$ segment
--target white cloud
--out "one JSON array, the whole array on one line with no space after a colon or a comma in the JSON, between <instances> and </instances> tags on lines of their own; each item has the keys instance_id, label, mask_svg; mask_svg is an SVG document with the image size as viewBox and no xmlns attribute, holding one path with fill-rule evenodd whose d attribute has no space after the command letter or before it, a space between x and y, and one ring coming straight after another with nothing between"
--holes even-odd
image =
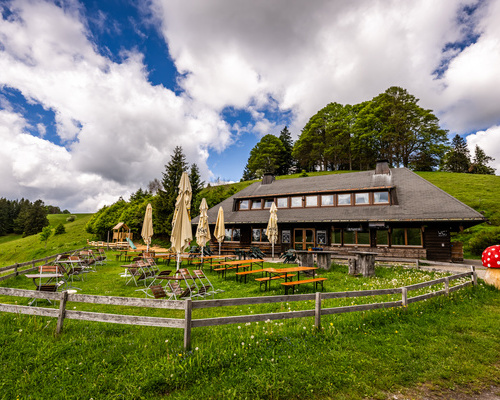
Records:
<instances>
[{"instance_id":1,"label":"white cloud","mask_svg":"<svg viewBox=\"0 0 500 400\"><path fill-rule=\"evenodd\" d=\"M332 101L351 104L370 99L393 85L402 86L421 100L420 104L435 111L446 128L454 134L482 130L469 138L469 143L479 140L487 153L499 160L498 127L500 123L500 92L491 89L500 85L500 41L500 1L457 0L381 1L319 0L312 2L300 0L150 0L149 4L181 77L178 83L184 91L181 96L162 86L153 86L148 80L148 68L138 50L124 51L120 62L114 62L98 52L81 5L74 0L64 2L64 9L44 0L12 0L10 7L14 14L0 23L0 85L16 89L28 100L54 112L57 132L64 147L49 142L43 125L37 125L40 138L24 134L27 124L19 110L10 108L7 99L0 97L0 106L4 107L0 127L3 137L27 160L25 164L9 156L0 160L3 192L15 197L30 197L29 193L42 193L72 211L93 211L99 206L146 185L163 171L175 145L182 145L188 161L198 163L205 181L212 176L206 164L209 149L223 151L242 135L278 133L283 124L269 115L279 111L291 111L291 133L298 135L310 116ZM252 121L226 123L219 113L227 107L246 110ZM463 50L446 44L462 42L475 33L479 37ZM109 31L106 14L98 12L95 21L99 29ZM471 16L461 11L464 6L478 7ZM434 71L444 66L443 74L437 77ZM246 159L250 149L243 149L241 159ZM119 26L111 29L119 35Z\"/></svg>"},{"instance_id":2,"label":"white cloud","mask_svg":"<svg viewBox=\"0 0 500 400\"><path fill-rule=\"evenodd\" d=\"M494 158L494 160L488 164L488 165L496 170L494 174L499 175L500 173L500 126L494 126L485 131L480 131L474 134L468 135L466 139L468 147L472 157L472 159L475 153L475 148L477 144L481 149L485 151L486 155Z\"/></svg>"},{"instance_id":3,"label":"white cloud","mask_svg":"<svg viewBox=\"0 0 500 400\"><path fill-rule=\"evenodd\" d=\"M62 206L82 211L94 211L106 197L105 193L115 194L115 201L121 193L126 195L140 187L145 188L149 181L160 176L176 145L182 145L188 161L198 163L205 179L211 176L206 165L209 146L221 150L231 141L229 128L220 118L217 112L209 108L201 108L162 86L152 86L148 80L142 55L136 52L127 53L122 64L115 63L97 53L77 9L65 10L44 1L20 1L13 2L14 17L2 21L0 32L2 47L0 51L0 84L19 90L25 98L55 112L57 133L66 147L60 147L42 140L17 133L21 139L12 140L20 146L16 150L29 151L29 155L16 160L2 159L3 168L12 168L11 176L18 184L10 183L18 189L31 187L43 191L42 185L48 185L55 191L60 190ZM59 179L56 168L73 173L72 180ZM55 158L58 164L46 163L46 158ZM96 177L88 181L87 176Z\"/></svg>"}]
</instances>

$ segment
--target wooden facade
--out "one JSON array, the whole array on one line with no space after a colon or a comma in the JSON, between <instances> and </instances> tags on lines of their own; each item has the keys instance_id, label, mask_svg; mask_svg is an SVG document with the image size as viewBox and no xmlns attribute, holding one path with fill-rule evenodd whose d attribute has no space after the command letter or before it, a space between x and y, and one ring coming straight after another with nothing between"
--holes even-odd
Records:
<instances>
[{"instance_id":1,"label":"wooden facade","mask_svg":"<svg viewBox=\"0 0 500 400\"><path fill-rule=\"evenodd\" d=\"M269 217L270 204L277 204L279 238L275 248L275 255L290 249L303 250L310 248L320 248L344 254L361 250L376 252L381 256L442 261L461 260L461 246L451 242L451 234L484 221L482 215L405 168L391 169L381 163L375 171L371 171L282 180L273 180L268 178L264 181L255 183L209 210L209 222L213 228L219 206L223 206L226 226L226 237L221 250L226 254L231 254L237 249L248 249L253 246L258 247L266 254L271 254L271 244L266 240L265 231ZM212 238L213 247L218 249L218 243ZM196 218L192 220L194 230L197 223Z\"/></svg>"}]
</instances>

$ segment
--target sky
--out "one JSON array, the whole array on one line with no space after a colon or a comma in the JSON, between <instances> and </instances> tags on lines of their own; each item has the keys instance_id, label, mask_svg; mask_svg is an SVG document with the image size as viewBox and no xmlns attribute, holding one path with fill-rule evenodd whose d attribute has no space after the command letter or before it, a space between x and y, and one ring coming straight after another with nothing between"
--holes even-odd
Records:
<instances>
[{"instance_id":1,"label":"sky","mask_svg":"<svg viewBox=\"0 0 500 400\"><path fill-rule=\"evenodd\" d=\"M251 150L264 134L278 135L286 125L296 140L310 117L330 102L356 104L374 97L392 86L400 86L419 99L419 106L432 110L451 139L456 133L465 138L473 155L476 144L496 160L489 164L500 173L500 0L189 0L0 0L0 198L38 200L74 212L93 212L148 185L154 178L161 179L174 148L181 145L188 164L196 163L205 182L239 181Z\"/></svg>"}]
</instances>

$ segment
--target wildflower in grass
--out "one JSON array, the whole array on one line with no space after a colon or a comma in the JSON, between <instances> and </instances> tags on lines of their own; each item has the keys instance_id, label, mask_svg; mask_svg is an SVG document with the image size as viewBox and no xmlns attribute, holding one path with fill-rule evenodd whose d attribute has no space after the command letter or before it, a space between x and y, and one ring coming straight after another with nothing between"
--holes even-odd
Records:
<instances>
[{"instance_id":1,"label":"wildflower in grass","mask_svg":"<svg viewBox=\"0 0 500 400\"><path fill-rule=\"evenodd\" d=\"M197 347L196 346L195 351L198 351L200 349Z\"/></svg>"},{"instance_id":2,"label":"wildflower in grass","mask_svg":"<svg viewBox=\"0 0 500 400\"><path fill-rule=\"evenodd\" d=\"M168 343L170 341L167 339L166 338L165 343Z\"/></svg>"},{"instance_id":3,"label":"wildflower in grass","mask_svg":"<svg viewBox=\"0 0 500 400\"><path fill-rule=\"evenodd\" d=\"M243 346L246 344L243 342L240 344Z\"/></svg>"},{"instance_id":4,"label":"wildflower in grass","mask_svg":"<svg viewBox=\"0 0 500 400\"><path fill-rule=\"evenodd\" d=\"M23 330L21 329L19 329L20 334Z\"/></svg>"},{"instance_id":5,"label":"wildflower in grass","mask_svg":"<svg viewBox=\"0 0 500 400\"><path fill-rule=\"evenodd\" d=\"M241 329L241 326L238 326L238 329Z\"/></svg>"},{"instance_id":6,"label":"wildflower in grass","mask_svg":"<svg viewBox=\"0 0 500 400\"><path fill-rule=\"evenodd\" d=\"M304 325L303 329L305 330L306 328Z\"/></svg>"},{"instance_id":7,"label":"wildflower in grass","mask_svg":"<svg viewBox=\"0 0 500 400\"><path fill-rule=\"evenodd\" d=\"M251 335L251 339L254 339L254 335Z\"/></svg>"}]
</instances>

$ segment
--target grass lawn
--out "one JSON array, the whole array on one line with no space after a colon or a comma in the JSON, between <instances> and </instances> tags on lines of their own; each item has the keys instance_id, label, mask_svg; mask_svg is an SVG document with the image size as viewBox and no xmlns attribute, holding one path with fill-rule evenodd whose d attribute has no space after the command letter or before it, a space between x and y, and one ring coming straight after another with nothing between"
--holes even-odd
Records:
<instances>
[{"instance_id":1,"label":"grass lawn","mask_svg":"<svg viewBox=\"0 0 500 400\"><path fill-rule=\"evenodd\" d=\"M54 336L56 319L0 313L0 399L54 398L87 399L191 399L196 398L223 399L386 399L391 394L424 384L437 390L465 388L476 390L488 383L500 384L499 374L500 344L500 296L498 291L482 284L475 288L466 288L450 295L410 305L407 309L378 310L322 317L322 330L315 330L312 318L198 328L192 330L192 351L183 351L183 330L65 320L63 334ZM320 274L328 278L324 288L328 291L340 291L395 287L438 278L442 273L393 267L377 267L375 278L359 278L348 276L346 266L334 265L330 271ZM135 286L124 286L123 269L112 257L112 262L85 276L85 281L75 281L75 286L83 288L81 293L141 297ZM215 308L193 311L193 318L249 314L314 308L314 302L292 302L264 305ZM213 273L208 275L216 288L225 289L217 298L248 297L283 294L276 282L270 292L260 292L257 282L239 283L234 280L234 272L226 281ZM67 305L70 309L153 316L183 316L183 312L171 310L145 310L134 308L73 303ZM328 300L322 307L389 301L391 296L372 298ZM20 276L0 283L4 286L29 289L34 286L30 280ZM17 301L24 305L28 299L0 297L2 303ZM303 288L302 292L312 292L312 288Z\"/></svg>"}]
</instances>

